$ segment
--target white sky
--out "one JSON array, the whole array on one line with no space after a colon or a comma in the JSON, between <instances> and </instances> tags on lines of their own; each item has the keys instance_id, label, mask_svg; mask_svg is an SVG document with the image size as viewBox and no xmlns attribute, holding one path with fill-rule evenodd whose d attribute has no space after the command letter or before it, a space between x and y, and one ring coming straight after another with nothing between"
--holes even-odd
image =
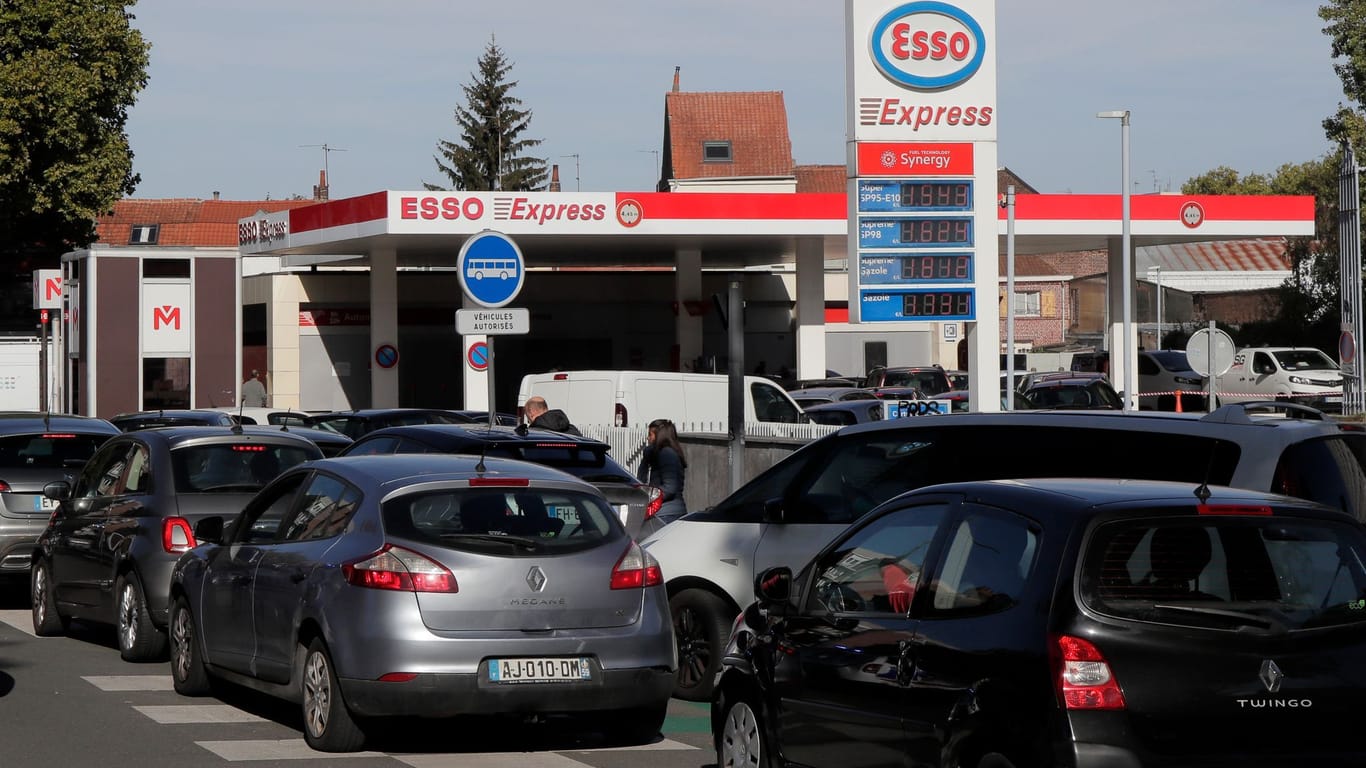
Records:
<instances>
[{"instance_id":1,"label":"white sky","mask_svg":"<svg viewBox=\"0 0 1366 768\"><path fill-rule=\"evenodd\" d=\"M134 24L152 44L149 82L131 112L128 129L141 182L134 196L239 199L309 195L323 165L323 143L344 150L328 154L333 199L388 189L420 189L424 181L446 185L433 160L438 140L459 138L452 114L491 34L513 63L514 92L534 114L527 136L545 140L535 153L560 164L564 190L579 186L585 191L652 190L662 141L664 97L678 65L684 91L784 91L796 163L844 163L845 95L843 4L840 0L650 0L630 3L607 0L505 0L475 3L465 0L142 0L133 7ZM1098 110L1130 109L1133 192L1176 189L1187 179L1220 165L1268 174L1283 164L1315 160L1330 150L1320 123L1344 100L1314 0L1002 0L998 3L999 161L1043 192L1117 192L1120 185L1119 124L1093 117Z\"/></svg>"}]
</instances>

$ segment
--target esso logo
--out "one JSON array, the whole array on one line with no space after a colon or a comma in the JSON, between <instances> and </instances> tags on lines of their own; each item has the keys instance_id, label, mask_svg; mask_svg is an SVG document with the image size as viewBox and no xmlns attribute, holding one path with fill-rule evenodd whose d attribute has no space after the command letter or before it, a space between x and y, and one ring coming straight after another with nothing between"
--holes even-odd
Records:
<instances>
[{"instance_id":1,"label":"esso logo","mask_svg":"<svg viewBox=\"0 0 1366 768\"><path fill-rule=\"evenodd\" d=\"M871 47L873 61L882 74L899 85L920 90L941 90L960 84L973 76L981 66L985 53L985 37L980 25L962 9L940 2L911 2L893 9L878 20L872 32Z\"/></svg>"}]
</instances>

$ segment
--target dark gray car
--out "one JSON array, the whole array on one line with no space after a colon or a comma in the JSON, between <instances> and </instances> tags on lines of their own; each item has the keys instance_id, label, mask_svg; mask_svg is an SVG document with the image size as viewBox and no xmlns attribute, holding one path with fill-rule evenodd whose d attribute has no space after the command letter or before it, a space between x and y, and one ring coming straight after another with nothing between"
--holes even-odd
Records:
<instances>
[{"instance_id":1,"label":"dark gray car","mask_svg":"<svg viewBox=\"0 0 1366 768\"><path fill-rule=\"evenodd\" d=\"M72 480L104 441L120 433L117 427L103 419L32 412L0 413L0 575L27 576L34 546L58 504L42 495L43 488L47 483L59 480Z\"/></svg>"},{"instance_id":2,"label":"dark gray car","mask_svg":"<svg viewBox=\"0 0 1366 768\"><path fill-rule=\"evenodd\" d=\"M271 427L220 427L196 426L155 428L126 433L109 440L86 465L74 484L65 481L48 484L46 494L60 503L39 540L32 557L31 597L34 629L39 636L63 633L72 618L116 625L121 656L128 661L154 660L166 651L167 595L172 567L181 554L195 546L194 523L208 515L232 520L257 492L284 469L323 456L317 446L307 438Z\"/></svg>"},{"instance_id":3,"label":"dark gray car","mask_svg":"<svg viewBox=\"0 0 1366 768\"><path fill-rule=\"evenodd\" d=\"M207 693L214 677L237 682L302 705L305 741L319 751L350 751L361 747L371 717L430 717L500 713L592 715L613 737L641 742L659 733L673 684L676 651L659 565L627 535L606 499L592 486L558 470L522 461L454 455L396 455L331 458L291 469L259 494L221 541L194 548L177 563L172 582L171 651L174 688L187 696ZM217 522L206 518L195 534L212 539Z\"/></svg>"}]
</instances>

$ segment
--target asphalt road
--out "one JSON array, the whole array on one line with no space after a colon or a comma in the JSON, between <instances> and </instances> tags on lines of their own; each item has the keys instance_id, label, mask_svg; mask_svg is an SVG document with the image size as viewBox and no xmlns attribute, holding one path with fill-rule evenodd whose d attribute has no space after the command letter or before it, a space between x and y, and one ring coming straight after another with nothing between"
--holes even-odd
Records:
<instances>
[{"instance_id":1,"label":"asphalt road","mask_svg":"<svg viewBox=\"0 0 1366 768\"><path fill-rule=\"evenodd\" d=\"M337 755L314 752L305 745L298 707L245 689L228 688L218 697L191 699L174 693L168 661L134 665L120 660L111 629L74 623L69 637L39 638L32 635L26 584L0 582L0 768L55 768L66 765L221 767L231 764L297 767L342 765L348 768L581 768L631 768L647 763L653 768L697 768L714 765L705 706L674 700L661 737L643 746L613 747L584 723L566 720L535 723L484 718L391 723L361 754Z\"/></svg>"}]
</instances>

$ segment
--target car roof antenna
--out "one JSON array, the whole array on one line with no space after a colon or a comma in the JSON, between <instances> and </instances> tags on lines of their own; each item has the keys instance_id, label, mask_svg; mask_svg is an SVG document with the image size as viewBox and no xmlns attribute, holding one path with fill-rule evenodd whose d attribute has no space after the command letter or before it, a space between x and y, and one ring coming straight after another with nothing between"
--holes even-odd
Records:
<instances>
[{"instance_id":1,"label":"car roof antenna","mask_svg":"<svg viewBox=\"0 0 1366 768\"><path fill-rule=\"evenodd\" d=\"M486 472L485 458L488 442L487 440L481 442L481 444L479 460L475 467L475 471L481 475Z\"/></svg>"},{"instance_id":2,"label":"car roof antenna","mask_svg":"<svg viewBox=\"0 0 1366 768\"><path fill-rule=\"evenodd\" d=\"M1211 495L1211 491L1209 487L1209 478L1211 474L1217 449L1217 445L1212 446L1203 479L1201 484L1195 489L1194 494L1202 505L1207 503Z\"/></svg>"}]
</instances>

